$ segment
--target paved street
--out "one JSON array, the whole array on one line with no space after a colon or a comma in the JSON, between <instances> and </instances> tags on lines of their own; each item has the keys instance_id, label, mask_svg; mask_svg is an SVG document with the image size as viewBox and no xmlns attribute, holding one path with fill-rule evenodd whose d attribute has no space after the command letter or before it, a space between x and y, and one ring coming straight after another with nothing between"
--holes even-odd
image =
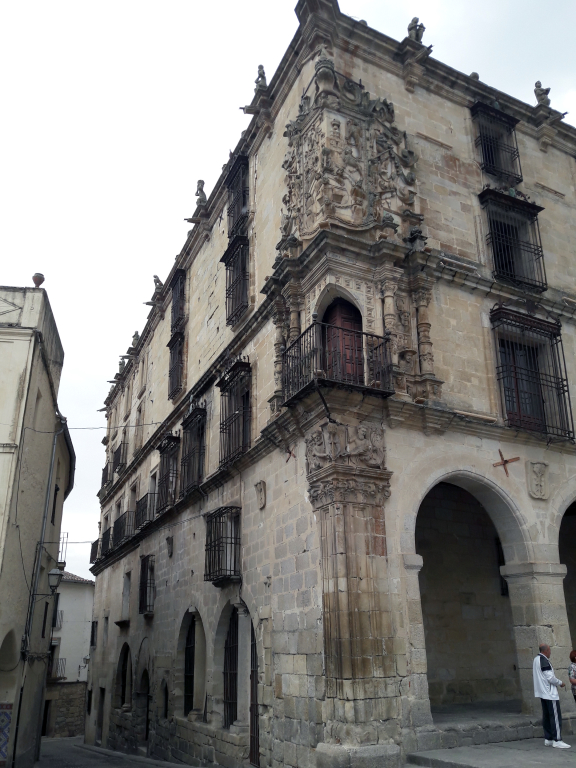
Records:
<instances>
[{"instance_id":1,"label":"paved street","mask_svg":"<svg viewBox=\"0 0 576 768\"><path fill-rule=\"evenodd\" d=\"M104 750L99 750L83 747L83 737L61 739L42 739L41 759L34 768L129 768L134 765L140 768L147 766L170 766L175 764L138 757L114 754Z\"/></svg>"},{"instance_id":2,"label":"paved street","mask_svg":"<svg viewBox=\"0 0 576 768\"><path fill-rule=\"evenodd\" d=\"M444 750L435 750L420 753L412 758L410 765L431 766L435 768L541 768L545 766L549 768L572 766L576 765L576 738L567 736L566 742L575 746L567 750L562 750L544 746L543 739L534 739L477 746L463 747Z\"/></svg>"}]
</instances>

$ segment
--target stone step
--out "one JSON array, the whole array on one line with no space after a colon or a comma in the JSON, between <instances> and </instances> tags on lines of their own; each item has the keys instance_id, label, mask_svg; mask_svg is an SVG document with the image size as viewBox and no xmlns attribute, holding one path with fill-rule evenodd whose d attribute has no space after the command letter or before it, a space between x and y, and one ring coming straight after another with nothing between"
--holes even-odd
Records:
<instances>
[{"instance_id":1,"label":"stone step","mask_svg":"<svg viewBox=\"0 0 576 768\"><path fill-rule=\"evenodd\" d=\"M431 750L407 755L407 766L423 766L427 768L542 768L542 766L553 765L562 768L569 765L573 767L576 761L576 745L570 749L562 750L544 746L543 738L509 742L459 747L448 749ZM570 738L567 743L573 743Z\"/></svg>"}]
</instances>

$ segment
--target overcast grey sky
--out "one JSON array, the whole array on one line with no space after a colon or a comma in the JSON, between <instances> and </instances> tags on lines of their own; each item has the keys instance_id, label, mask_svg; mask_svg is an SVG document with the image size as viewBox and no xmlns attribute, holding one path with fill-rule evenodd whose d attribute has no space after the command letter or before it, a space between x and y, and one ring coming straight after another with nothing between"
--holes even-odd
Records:
<instances>
[{"instance_id":1,"label":"overcast grey sky","mask_svg":"<svg viewBox=\"0 0 576 768\"><path fill-rule=\"evenodd\" d=\"M31 274L42 271L66 353L59 407L68 418L78 458L75 489L66 504L63 527L72 542L96 539L99 509L96 496L103 462L102 430L78 429L105 425L100 409L121 354L125 353L134 331L144 327L155 273L165 279L190 227L182 220L193 213L197 178L204 178L208 195L248 119L238 108L251 101L258 64L263 63L270 79L296 29L295 0L222 0L213 3L196 0L31 0L0 5L0 56L2 115L0 127L1 284L32 285ZM534 103L533 86L538 78L551 90L552 106L570 113L566 121L576 123L576 60L573 42L574 2L559 0L546 4L532 0L416 0L408 4L383 0L340 0L342 11L397 39L402 39L412 16L418 15L426 27L424 43L435 45L432 56L464 72L479 71L481 80L529 103ZM88 577L89 545L69 545L67 570Z\"/></svg>"}]
</instances>

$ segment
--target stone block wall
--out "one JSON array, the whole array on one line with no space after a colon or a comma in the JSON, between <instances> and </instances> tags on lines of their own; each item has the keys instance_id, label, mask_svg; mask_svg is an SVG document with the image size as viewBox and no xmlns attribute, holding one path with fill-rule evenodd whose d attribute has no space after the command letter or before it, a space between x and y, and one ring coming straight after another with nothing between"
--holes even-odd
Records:
<instances>
[{"instance_id":1,"label":"stone block wall","mask_svg":"<svg viewBox=\"0 0 576 768\"><path fill-rule=\"evenodd\" d=\"M86 703L86 681L79 682L60 682L47 684L45 700L51 702L47 727L47 736L53 738L63 738L84 735Z\"/></svg>"}]
</instances>

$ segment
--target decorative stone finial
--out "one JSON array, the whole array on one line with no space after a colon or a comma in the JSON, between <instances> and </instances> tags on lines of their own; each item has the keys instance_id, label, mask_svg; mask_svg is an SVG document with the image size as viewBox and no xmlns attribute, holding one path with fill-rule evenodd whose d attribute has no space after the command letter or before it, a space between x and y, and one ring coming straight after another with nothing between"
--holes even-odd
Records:
<instances>
[{"instance_id":1,"label":"decorative stone finial","mask_svg":"<svg viewBox=\"0 0 576 768\"><path fill-rule=\"evenodd\" d=\"M408 26L408 34L409 38L417 42L421 43L425 29L425 26L419 22L419 17L414 17Z\"/></svg>"},{"instance_id":2,"label":"decorative stone finial","mask_svg":"<svg viewBox=\"0 0 576 768\"><path fill-rule=\"evenodd\" d=\"M470 78L477 81L479 80L479 75L477 72L473 72L470 74Z\"/></svg>"},{"instance_id":3,"label":"decorative stone finial","mask_svg":"<svg viewBox=\"0 0 576 768\"><path fill-rule=\"evenodd\" d=\"M35 273L32 277L32 279L36 288L38 288L41 286L45 279L43 274L41 273Z\"/></svg>"},{"instance_id":4,"label":"decorative stone finial","mask_svg":"<svg viewBox=\"0 0 576 768\"><path fill-rule=\"evenodd\" d=\"M204 189L204 180L197 180L197 189L195 195L198 198L197 203L197 207L202 207L206 206L207 202L207 198Z\"/></svg>"},{"instance_id":5,"label":"decorative stone finial","mask_svg":"<svg viewBox=\"0 0 576 768\"><path fill-rule=\"evenodd\" d=\"M267 88L267 82L264 67L263 65L258 65L258 75L255 81L256 86L255 91L256 93L259 90Z\"/></svg>"},{"instance_id":6,"label":"decorative stone finial","mask_svg":"<svg viewBox=\"0 0 576 768\"><path fill-rule=\"evenodd\" d=\"M163 283L156 274L153 277L154 281L155 289L157 292L161 290L163 286Z\"/></svg>"},{"instance_id":7,"label":"decorative stone finial","mask_svg":"<svg viewBox=\"0 0 576 768\"><path fill-rule=\"evenodd\" d=\"M548 96L551 88L542 88L541 81L536 81L534 91L537 101L538 105L541 105L549 107L551 102Z\"/></svg>"},{"instance_id":8,"label":"decorative stone finial","mask_svg":"<svg viewBox=\"0 0 576 768\"><path fill-rule=\"evenodd\" d=\"M119 368L118 372L121 374L122 374L125 368L125 361L122 357L119 362Z\"/></svg>"},{"instance_id":9,"label":"decorative stone finial","mask_svg":"<svg viewBox=\"0 0 576 768\"><path fill-rule=\"evenodd\" d=\"M135 331L135 332L132 339L132 347L136 347L139 341L140 336L138 331Z\"/></svg>"}]
</instances>

